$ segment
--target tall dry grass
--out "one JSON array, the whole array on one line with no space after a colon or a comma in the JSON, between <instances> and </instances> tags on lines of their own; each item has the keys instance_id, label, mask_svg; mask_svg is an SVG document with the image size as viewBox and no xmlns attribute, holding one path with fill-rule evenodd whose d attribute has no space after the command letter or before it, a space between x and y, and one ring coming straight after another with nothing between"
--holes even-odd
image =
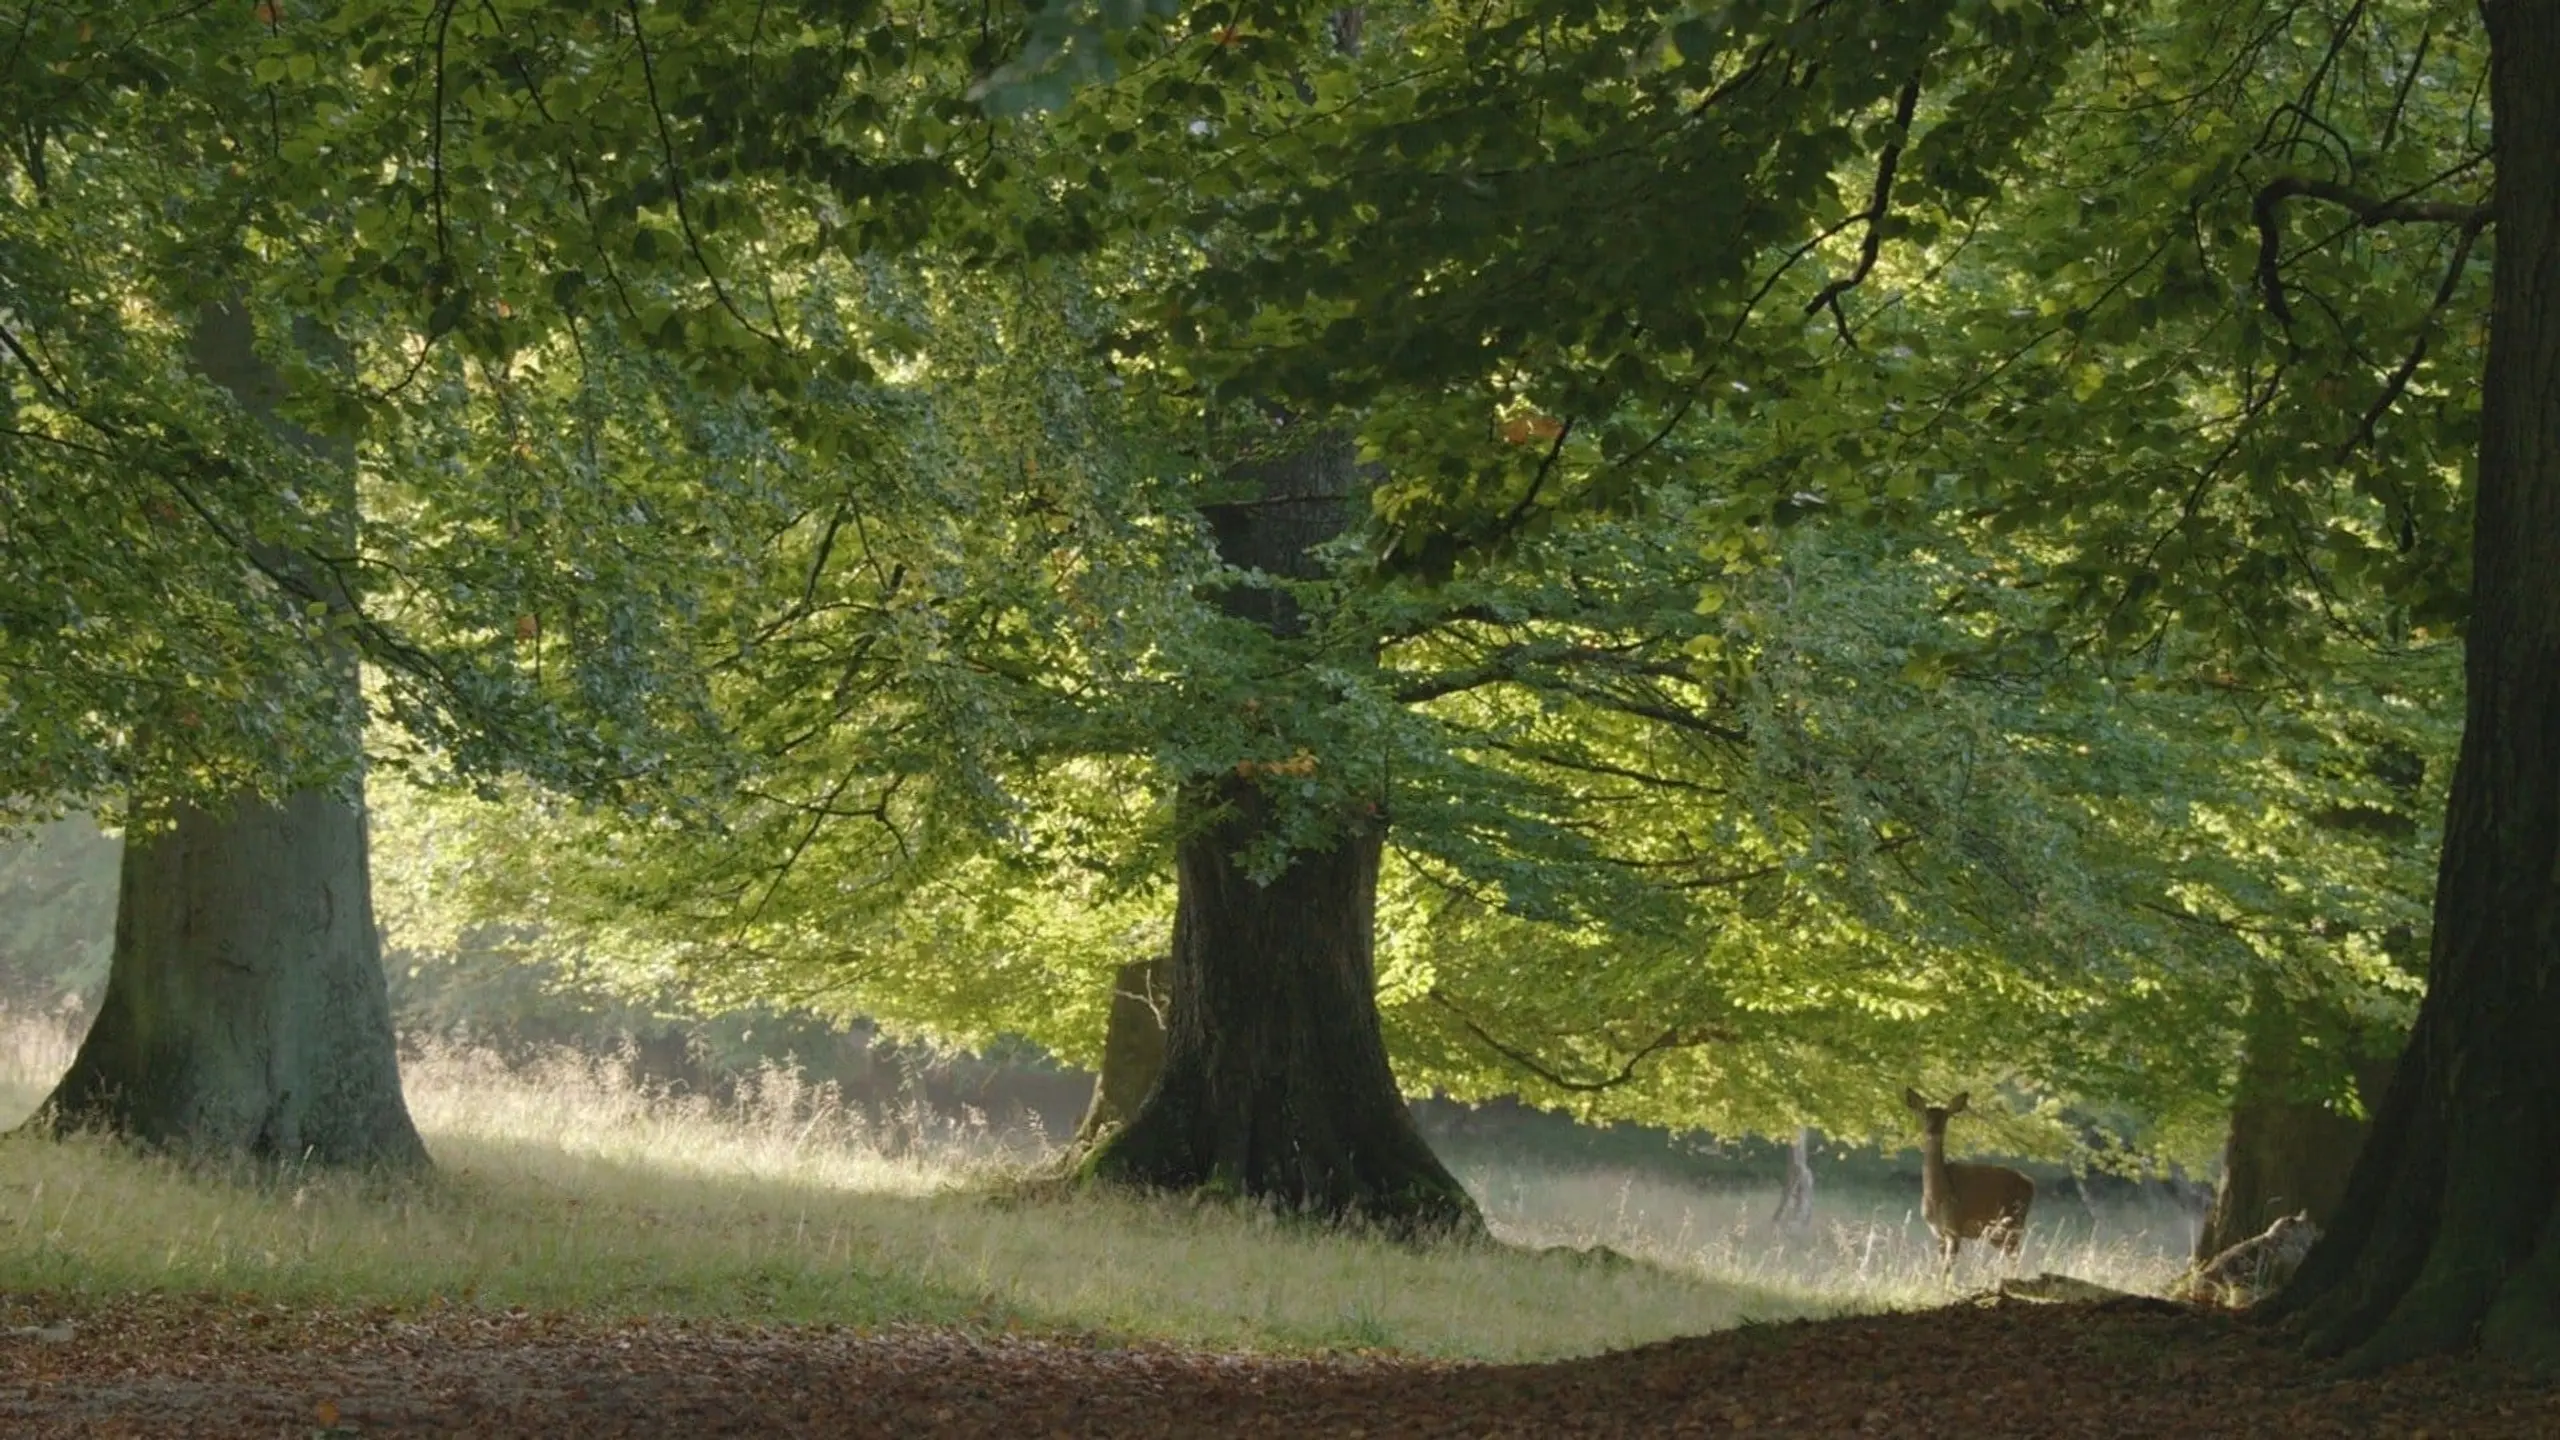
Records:
<instances>
[{"instance_id":1,"label":"tall dry grass","mask_svg":"<svg viewBox=\"0 0 2560 1440\"><path fill-rule=\"evenodd\" d=\"M0 1289L87 1293L211 1289L291 1302L415 1306L445 1301L610 1314L653 1313L875 1325L918 1322L1091 1331L1235 1348L1373 1348L1496 1360L1574 1355L1769 1318L1944 1299L1925 1231L1885 1200L1826 1197L1812 1231L1779 1236L1761 1224L1775 1193L1707 1191L1629 1176L1486 1164L1463 1174L1501 1238L1526 1245L1607 1246L1644 1263L1593 1265L1493 1245L1416 1250L1283 1222L1249 1210L1108 1194L1028 1201L1000 1182L1040 1158L1037 1138L916 1115L899 1119L893 1144L865 1115L782 1067L751 1076L727 1105L635 1086L615 1060L562 1053L513 1069L476 1050L426 1046L404 1067L409 1104L438 1164L433 1176L397 1184L315 1174L221 1174L96 1143L0 1139ZM2030 1236L2028 1262L2126 1288L2155 1288L2175 1271L2175 1248L2135 1216L2080 1231L2040 1225ZM69 1063L74 1039L56 1019L0 1015L0 1122L15 1123Z\"/></svg>"}]
</instances>

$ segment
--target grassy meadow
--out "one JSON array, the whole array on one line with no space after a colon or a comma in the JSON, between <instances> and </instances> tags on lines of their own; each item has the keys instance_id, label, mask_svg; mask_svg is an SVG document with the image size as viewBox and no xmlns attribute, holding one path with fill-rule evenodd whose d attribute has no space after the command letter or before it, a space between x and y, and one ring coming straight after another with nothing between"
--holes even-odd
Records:
<instances>
[{"instance_id":1,"label":"grassy meadow","mask_svg":"<svg viewBox=\"0 0 2560 1440\"><path fill-rule=\"evenodd\" d=\"M1913 1194L1818 1192L1814 1224L1784 1235L1770 1227L1774 1188L1710 1189L1628 1171L1544 1168L1525 1161L1461 1156L1454 1163L1506 1245L1420 1250L1311 1230L1247 1210L1120 1196L1043 1197L1009 1183L1044 1157L1038 1138L946 1122L886 1155L858 1114L784 1070L766 1070L726 1106L636 1087L616 1061L563 1053L513 1070L474 1050L428 1047L405 1066L408 1101L439 1167L428 1179L390 1184L326 1176L218 1175L96 1144L0 1139L0 1292L218 1291L266 1301L408 1308L445 1304L878 1326L922 1322L1091 1334L1255 1350L1381 1349L1495 1361L1579 1355L1761 1319L1940 1302L1949 1296ZM2125 1290L2157 1290L2177 1274L2191 1231L2167 1202L2092 1213L2066 1193L2041 1199L2024 1269L2061 1271ZM15 1125L69 1062L75 1038L50 1018L0 1015L0 1125ZM1514 1248L1599 1245L1643 1263L1596 1264ZM1986 1284L1994 1270L1969 1259L1956 1287Z\"/></svg>"}]
</instances>

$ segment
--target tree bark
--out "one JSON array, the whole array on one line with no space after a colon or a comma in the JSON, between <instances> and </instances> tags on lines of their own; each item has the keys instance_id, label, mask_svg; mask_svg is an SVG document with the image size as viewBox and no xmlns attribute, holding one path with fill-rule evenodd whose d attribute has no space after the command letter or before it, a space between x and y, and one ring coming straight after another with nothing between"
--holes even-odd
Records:
<instances>
[{"instance_id":1,"label":"tree bark","mask_svg":"<svg viewBox=\"0 0 2560 1440\"><path fill-rule=\"evenodd\" d=\"M2361 1370L2468 1347L2545 1366L2560 1365L2560 1103L2560 799L2560 145L2560 85L2560 5L2547 0L2490 0L2481 7L2491 42L2491 99L2497 148L2493 298L2476 491L2466 725L2452 788L2435 907L2428 987L2410 1042L2334 1225L2274 1305L2303 1328L2307 1347Z\"/></svg>"},{"instance_id":2,"label":"tree bark","mask_svg":"<svg viewBox=\"0 0 2560 1440\"><path fill-rule=\"evenodd\" d=\"M1172 962L1167 954L1121 965L1115 976L1101 1064L1092 1099L1072 1143L1079 1150L1126 1126L1137 1113L1162 1072L1165 1050L1165 1009L1169 1002Z\"/></svg>"},{"instance_id":3,"label":"tree bark","mask_svg":"<svg viewBox=\"0 0 2560 1440\"><path fill-rule=\"evenodd\" d=\"M338 796L306 790L277 803L244 798L228 814L181 807L159 834L127 835L110 977L97 1015L70 1068L33 1122L51 1134L97 1129L166 1149L276 1161L406 1168L427 1160L401 1096L392 1028L371 904L362 810Z\"/></svg>"},{"instance_id":4,"label":"tree bark","mask_svg":"<svg viewBox=\"0 0 2560 1440\"><path fill-rule=\"evenodd\" d=\"M1238 858L1275 822L1274 802L1250 774L1223 774L1186 785L1177 800L1180 827L1168 1029L1162 1075L1128 1126L1103 1142L1086 1164L1091 1175L1165 1189L1225 1191L1331 1221L1350 1221L1405 1235L1482 1230L1481 1213L1420 1136L1391 1071L1374 1001L1373 934L1382 823L1366 815L1340 815L1329 844L1289 856L1277 875L1257 880ZM1345 530L1359 477L1350 437L1324 431L1278 459L1240 464L1230 474L1248 493L1206 512L1223 558L1232 565L1299 579L1322 573L1312 550ZM1219 598L1225 610L1287 640L1302 634L1303 617L1283 590L1238 587Z\"/></svg>"},{"instance_id":5,"label":"tree bark","mask_svg":"<svg viewBox=\"0 0 2560 1440\"><path fill-rule=\"evenodd\" d=\"M2299 1018L2269 986L2253 998L2249 1035L2213 1205L2197 1238L2193 1259L2202 1265L2241 1241L2260 1235L2279 1216L2303 1212L2324 1231L2333 1225L2353 1167L2371 1131L2370 1115L2379 1107L2393 1068L2388 1057L2361 1058L2352 1065L2354 1083L2367 1117L2349 1115L2306 1093Z\"/></svg>"},{"instance_id":6,"label":"tree bark","mask_svg":"<svg viewBox=\"0 0 2560 1440\"><path fill-rule=\"evenodd\" d=\"M356 659L340 640L318 639L348 723L344 759L350 793L306 788L277 801L247 795L210 810L186 804L136 814L148 824L127 831L108 983L96 1017L69 1070L30 1123L50 1134L96 1129L168 1149L290 1162L407 1168L427 1161L401 1095L395 1044L370 892L368 838L361 799L363 705ZM207 307L192 338L197 363L245 407L296 443L322 450L324 443L279 421L282 378L254 352L251 317L237 305ZM353 456L343 456L344 486L332 509L351 538L356 504Z\"/></svg>"}]
</instances>

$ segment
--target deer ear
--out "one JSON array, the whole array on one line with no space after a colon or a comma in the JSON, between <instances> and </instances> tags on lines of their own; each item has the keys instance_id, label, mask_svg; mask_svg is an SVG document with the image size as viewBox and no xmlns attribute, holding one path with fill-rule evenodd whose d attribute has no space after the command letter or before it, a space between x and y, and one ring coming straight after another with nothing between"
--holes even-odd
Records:
<instances>
[{"instance_id":1,"label":"deer ear","mask_svg":"<svg viewBox=\"0 0 2560 1440\"><path fill-rule=\"evenodd\" d=\"M1946 1108L1950 1116L1966 1110L1970 1092L1960 1092L1951 1098Z\"/></svg>"},{"instance_id":2,"label":"deer ear","mask_svg":"<svg viewBox=\"0 0 2560 1440\"><path fill-rule=\"evenodd\" d=\"M1924 1112L1927 1108L1925 1100L1914 1088L1906 1088L1904 1100L1907 1107L1916 1112Z\"/></svg>"}]
</instances>

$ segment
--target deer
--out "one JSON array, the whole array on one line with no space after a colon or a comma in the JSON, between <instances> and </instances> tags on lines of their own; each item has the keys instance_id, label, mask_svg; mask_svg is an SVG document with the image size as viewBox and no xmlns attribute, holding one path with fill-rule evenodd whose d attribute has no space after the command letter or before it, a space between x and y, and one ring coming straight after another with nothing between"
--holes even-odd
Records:
<instances>
[{"instance_id":1,"label":"deer","mask_svg":"<svg viewBox=\"0 0 2560 1440\"><path fill-rule=\"evenodd\" d=\"M1945 1157L1945 1131L1949 1118L1966 1110L1970 1092L1957 1092L1945 1106L1932 1106L1914 1089L1905 1089L1905 1104L1921 1117L1923 1162L1922 1215L1941 1244L1945 1272L1951 1275L1962 1241L1980 1237L1998 1245L2011 1265L2016 1262L2036 1187L2030 1178L2016 1170L2000 1166L1948 1162Z\"/></svg>"}]
</instances>

